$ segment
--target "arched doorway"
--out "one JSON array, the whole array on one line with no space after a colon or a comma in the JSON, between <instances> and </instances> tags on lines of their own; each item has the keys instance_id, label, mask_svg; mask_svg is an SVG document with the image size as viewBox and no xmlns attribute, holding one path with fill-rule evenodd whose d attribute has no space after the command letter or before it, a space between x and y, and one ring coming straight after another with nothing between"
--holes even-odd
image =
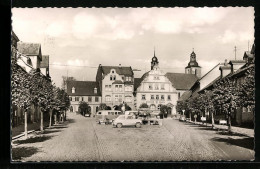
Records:
<instances>
[{"instance_id":1,"label":"arched doorway","mask_svg":"<svg viewBox=\"0 0 260 169\"><path fill-rule=\"evenodd\" d=\"M151 103L150 108L151 110L155 110L156 109L156 105L152 104Z\"/></svg>"}]
</instances>

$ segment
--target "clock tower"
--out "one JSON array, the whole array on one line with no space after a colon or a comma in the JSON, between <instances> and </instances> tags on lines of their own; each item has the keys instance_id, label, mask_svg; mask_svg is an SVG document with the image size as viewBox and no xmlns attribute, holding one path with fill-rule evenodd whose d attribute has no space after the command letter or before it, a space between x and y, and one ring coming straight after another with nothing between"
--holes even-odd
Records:
<instances>
[{"instance_id":1,"label":"clock tower","mask_svg":"<svg viewBox=\"0 0 260 169\"><path fill-rule=\"evenodd\" d=\"M194 52L194 50L193 50L190 56L190 62L189 62L187 67L185 67L185 73L188 74L195 74L199 79L201 76L201 68L198 64L196 60L196 54Z\"/></svg>"},{"instance_id":2,"label":"clock tower","mask_svg":"<svg viewBox=\"0 0 260 169\"><path fill-rule=\"evenodd\" d=\"M154 51L154 55L151 62L151 69L152 71L154 66L158 66L159 64L157 57L155 55L155 49Z\"/></svg>"}]
</instances>

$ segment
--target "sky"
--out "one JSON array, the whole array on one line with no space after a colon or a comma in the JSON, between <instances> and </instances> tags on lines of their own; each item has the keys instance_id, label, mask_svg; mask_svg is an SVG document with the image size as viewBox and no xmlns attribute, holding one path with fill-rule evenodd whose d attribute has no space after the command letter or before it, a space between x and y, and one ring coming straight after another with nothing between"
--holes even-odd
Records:
<instances>
[{"instance_id":1,"label":"sky","mask_svg":"<svg viewBox=\"0 0 260 169\"><path fill-rule=\"evenodd\" d=\"M236 54L236 59L242 59L244 52L251 48L254 41L254 7L197 8L190 7L188 8L12 8L12 28L21 42L41 43L42 55L50 55L50 75L55 84L60 87L62 82L62 76L72 76L81 81L84 80L94 81L99 64L106 66L129 66L140 71L134 71L135 77L140 77L146 72L150 70L151 60L154 54L154 49L159 62L160 68L165 72L184 73L193 49L197 57L197 61L202 68L202 75L206 73L217 64L226 60L235 60L235 45L237 49Z\"/></svg>"}]
</instances>

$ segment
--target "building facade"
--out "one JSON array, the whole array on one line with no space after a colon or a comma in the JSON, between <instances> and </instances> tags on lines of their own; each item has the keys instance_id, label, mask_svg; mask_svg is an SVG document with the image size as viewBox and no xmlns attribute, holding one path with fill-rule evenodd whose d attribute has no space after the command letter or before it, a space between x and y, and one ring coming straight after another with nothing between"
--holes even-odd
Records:
<instances>
[{"instance_id":1,"label":"building facade","mask_svg":"<svg viewBox=\"0 0 260 169\"><path fill-rule=\"evenodd\" d=\"M169 73L169 72L165 74L159 67L159 63L158 58L154 55L151 62L151 70L147 72L140 78L135 78L135 86L136 92L135 90L136 100L136 106L137 110L144 102L148 105L151 110L159 110L162 105L166 105L169 109L168 114L172 114L172 115L176 114L176 109L177 101L183 93L191 87L196 81L198 79L196 75L192 74L176 73Z\"/></svg>"},{"instance_id":2,"label":"building facade","mask_svg":"<svg viewBox=\"0 0 260 169\"><path fill-rule=\"evenodd\" d=\"M67 84L67 93L69 96L71 103L70 112L77 112L79 109L80 102L83 101L87 102L90 107L91 113L96 113L101 102L101 94L99 88L98 83L94 81L68 81Z\"/></svg>"},{"instance_id":3,"label":"building facade","mask_svg":"<svg viewBox=\"0 0 260 169\"><path fill-rule=\"evenodd\" d=\"M196 54L193 52L195 51L193 51L190 56L190 62L189 62L187 67L185 67L185 73L188 74L195 74L199 79L201 76L201 68L196 60Z\"/></svg>"},{"instance_id":4,"label":"building facade","mask_svg":"<svg viewBox=\"0 0 260 169\"><path fill-rule=\"evenodd\" d=\"M102 98L102 103L104 103L112 109L121 104L124 102L133 110L134 108L134 98L133 94L134 90L134 75L133 71L131 67L124 67L120 65L118 66L105 66L99 65L98 72L97 70L96 80L99 85L99 88L101 92Z\"/></svg>"}]
</instances>

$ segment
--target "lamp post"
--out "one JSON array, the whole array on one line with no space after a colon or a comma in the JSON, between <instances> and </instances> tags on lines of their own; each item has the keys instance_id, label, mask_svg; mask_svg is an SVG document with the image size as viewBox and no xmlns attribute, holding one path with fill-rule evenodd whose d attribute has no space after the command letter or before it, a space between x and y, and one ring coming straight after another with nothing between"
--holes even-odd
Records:
<instances>
[{"instance_id":1,"label":"lamp post","mask_svg":"<svg viewBox=\"0 0 260 169\"><path fill-rule=\"evenodd\" d=\"M182 111L183 113L183 117L184 115L185 109L183 109Z\"/></svg>"},{"instance_id":2,"label":"lamp post","mask_svg":"<svg viewBox=\"0 0 260 169\"><path fill-rule=\"evenodd\" d=\"M123 113L124 114L125 114L125 120L127 116L125 113L125 105L124 101L123 100L123 104L121 109Z\"/></svg>"}]
</instances>

